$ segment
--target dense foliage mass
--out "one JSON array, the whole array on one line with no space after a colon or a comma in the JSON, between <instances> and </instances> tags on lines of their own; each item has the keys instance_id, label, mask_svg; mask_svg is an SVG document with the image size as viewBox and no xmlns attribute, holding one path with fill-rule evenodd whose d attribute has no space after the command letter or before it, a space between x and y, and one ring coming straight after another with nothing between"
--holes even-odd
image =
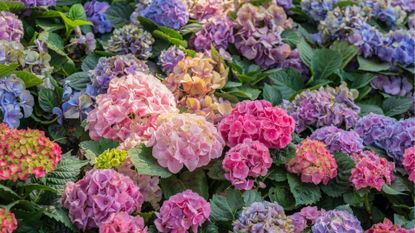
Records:
<instances>
[{"instance_id":1,"label":"dense foliage mass","mask_svg":"<svg viewBox=\"0 0 415 233\"><path fill-rule=\"evenodd\" d=\"M0 4L0 233L333 233L415 233L415 106L414 99L415 55L415 0L60 0L2 0Z\"/></svg>"}]
</instances>

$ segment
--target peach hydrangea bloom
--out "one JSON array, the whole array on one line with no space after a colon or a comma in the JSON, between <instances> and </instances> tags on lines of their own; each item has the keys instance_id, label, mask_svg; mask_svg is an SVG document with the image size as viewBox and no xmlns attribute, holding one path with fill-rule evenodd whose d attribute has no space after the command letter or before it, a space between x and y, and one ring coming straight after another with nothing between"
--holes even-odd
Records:
<instances>
[{"instance_id":1,"label":"peach hydrangea bloom","mask_svg":"<svg viewBox=\"0 0 415 233\"><path fill-rule=\"evenodd\" d=\"M404 154L403 165L408 174L409 178L408 179L413 182L415 182L415 145L411 147L406 149Z\"/></svg>"}]
</instances>

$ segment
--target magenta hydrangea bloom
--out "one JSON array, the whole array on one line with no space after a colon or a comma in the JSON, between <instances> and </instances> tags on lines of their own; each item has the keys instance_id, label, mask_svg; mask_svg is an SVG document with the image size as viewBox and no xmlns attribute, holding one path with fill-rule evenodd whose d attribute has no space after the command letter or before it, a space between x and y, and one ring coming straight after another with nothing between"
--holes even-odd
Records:
<instances>
[{"instance_id":1,"label":"magenta hydrangea bloom","mask_svg":"<svg viewBox=\"0 0 415 233\"><path fill-rule=\"evenodd\" d=\"M80 180L75 183L71 182L67 183L62 198L62 203L63 207L69 210L69 216L73 224L78 228L83 231L88 229L100 227L102 223L106 221L113 213L124 212L130 214L136 211L140 211L143 201L143 197L135 183L128 177L110 169L102 170L91 170Z\"/></svg>"},{"instance_id":2,"label":"magenta hydrangea bloom","mask_svg":"<svg viewBox=\"0 0 415 233\"><path fill-rule=\"evenodd\" d=\"M17 221L14 214L4 208L0 208L0 232L3 233L11 233L15 230L17 229Z\"/></svg>"},{"instance_id":3,"label":"magenta hydrangea bloom","mask_svg":"<svg viewBox=\"0 0 415 233\"><path fill-rule=\"evenodd\" d=\"M20 42L20 41L24 34L23 25L19 18L14 14L10 12L6 11L0 11L0 40L2 40Z\"/></svg>"},{"instance_id":4,"label":"magenta hydrangea bloom","mask_svg":"<svg viewBox=\"0 0 415 233\"><path fill-rule=\"evenodd\" d=\"M384 158L382 158L370 151L365 151L359 154L353 154L352 156L355 161L356 165L351 171L351 175L349 179L352 184L357 190L365 188L374 188L380 191L385 183L390 185L393 179L393 174L395 167L394 163L388 161Z\"/></svg>"},{"instance_id":5,"label":"magenta hydrangea bloom","mask_svg":"<svg viewBox=\"0 0 415 233\"><path fill-rule=\"evenodd\" d=\"M415 183L415 145L405 150L403 162L403 165L405 169L408 174L409 178L408 179L413 182Z\"/></svg>"},{"instance_id":6,"label":"magenta hydrangea bloom","mask_svg":"<svg viewBox=\"0 0 415 233\"><path fill-rule=\"evenodd\" d=\"M292 141L291 133L294 131L295 123L294 119L287 114L284 110L278 107L273 107L271 103L265 100L260 100L250 101L246 100L238 103L232 111L230 115L226 116L219 124L218 128L227 145L231 147L243 142L247 138L259 141L264 144L269 148L284 148Z\"/></svg>"},{"instance_id":7,"label":"magenta hydrangea bloom","mask_svg":"<svg viewBox=\"0 0 415 233\"><path fill-rule=\"evenodd\" d=\"M111 80L106 94L98 95L96 99L96 108L89 113L87 120L90 137L94 140L98 140L102 137L118 141L124 141L128 139L136 142L149 140L155 128L155 122L159 114L177 111L175 98L171 92L158 79L151 75L136 71L133 75L129 75Z\"/></svg>"},{"instance_id":8,"label":"magenta hydrangea bloom","mask_svg":"<svg viewBox=\"0 0 415 233\"><path fill-rule=\"evenodd\" d=\"M318 218L323 215L326 211L323 209L319 210L318 207L312 206L306 206L308 207L303 207L300 211L293 214L289 217L292 219L294 227L294 233L302 233L309 225L313 225L317 219Z\"/></svg>"},{"instance_id":9,"label":"magenta hydrangea bloom","mask_svg":"<svg viewBox=\"0 0 415 233\"><path fill-rule=\"evenodd\" d=\"M153 147L152 153L162 167L166 167L171 173L177 173L185 166L190 172L199 167L205 166L213 159L220 158L224 145L223 140L214 125L206 120L203 116L199 116L194 114L184 113L182 114L174 113L160 115L157 121L157 129L149 141L148 145Z\"/></svg>"},{"instance_id":10,"label":"magenta hydrangea bloom","mask_svg":"<svg viewBox=\"0 0 415 233\"><path fill-rule=\"evenodd\" d=\"M170 46L167 50L163 50L160 55L159 58L158 65L160 65L163 72L167 74L171 73L176 65L183 59L186 57L186 54L180 49L175 46Z\"/></svg>"},{"instance_id":11,"label":"magenta hydrangea bloom","mask_svg":"<svg viewBox=\"0 0 415 233\"><path fill-rule=\"evenodd\" d=\"M159 212L156 214L157 218L154 223L157 229L160 233L187 233L191 229L194 233L198 233L198 229L207 219L208 221L211 211L210 204L204 199L196 193L195 193L190 190L185 191L170 197L169 199L164 202Z\"/></svg>"},{"instance_id":12,"label":"magenta hydrangea bloom","mask_svg":"<svg viewBox=\"0 0 415 233\"><path fill-rule=\"evenodd\" d=\"M409 230L407 230L403 228L398 225L394 225L389 219L385 218L383 222L378 223L374 225L366 231L364 232L367 233L414 233L415 231L415 229Z\"/></svg>"},{"instance_id":13,"label":"magenta hydrangea bloom","mask_svg":"<svg viewBox=\"0 0 415 233\"><path fill-rule=\"evenodd\" d=\"M229 43L233 43L233 23L228 17L224 16L225 17L217 17L209 20L203 27L200 31L198 31L192 39L191 42L192 47L197 51L203 51L210 50L212 45L218 50L226 50Z\"/></svg>"},{"instance_id":14,"label":"magenta hydrangea bloom","mask_svg":"<svg viewBox=\"0 0 415 233\"><path fill-rule=\"evenodd\" d=\"M360 221L354 216L350 213L346 211L334 210L330 210L317 219L315 223L312 228L312 233L328 233L339 232L356 233L363 233L363 229L362 229Z\"/></svg>"},{"instance_id":15,"label":"magenta hydrangea bloom","mask_svg":"<svg viewBox=\"0 0 415 233\"><path fill-rule=\"evenodd\" d=\"M115 213L111 214L109 218L104 222L103 222L99 228L99 233L148 233L147 229L144 224L144 220L142 217L138 216L132 216L125 212L117 212L119 213Z\"/></svg>"},{"instance_id":16,"label":"magenta hydrangea bloom","mask_svg":"<svg viewBox=\"0 0 415 233\"><path fill-rule=\"evenodd\" d=\"M272 166L272 160L268 149L265 145L258 141L254 141L251 139L247 138L240 144L238 144L230 149L226 154L224 159L222 162L223 169L225 170L225 178L231 182L237 189L244 190L248 190L252 189L254 183L254 179L260 176L264 176L268 173L268 169Z\"/></svg>"},{"instance_id":17,"label":"magenta hydrangea bloom","mask_svg":"<svg viewBox=\"0 0 415 233\"><path fill-rule=\"evenodd\" d=\"M363 141L360 137L356 132L352 130L350 131L346 131L342 129L338 128L334 126L327 126L318 129L312 133L309 137L309 139L316 140L323 142L327 147L331 153L340 152L351 155L351 154L358 153L362 152L363 146Z\"/></svg>"}]
</instances>

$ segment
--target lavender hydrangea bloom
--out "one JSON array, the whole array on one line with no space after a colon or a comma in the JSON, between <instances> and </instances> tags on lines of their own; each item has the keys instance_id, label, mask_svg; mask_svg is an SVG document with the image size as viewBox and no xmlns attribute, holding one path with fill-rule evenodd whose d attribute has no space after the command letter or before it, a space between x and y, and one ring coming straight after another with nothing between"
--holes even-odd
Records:
<instances>
[{"instance_id":1,"label":"lavender hydrangea bloom","mask_svg":"<svg viewBox=\"0 0 415 233\"><path fill-rule=\"evenodd\" d=\"M286 216L283 208L276 202L272 203L265 201L262 202L255 202L250 205L247 209L244 209L238 219L233 224L233 228L234 232L249 233L274 232L279 232L294 233L294 227L290 218Z\"/></svg>"},{"instance_id":2,"label":"lavender hydrangea bloom","mask_svg":"<svg viewBox=\"0 0 415 233\"><path fill-rule=\"evenodd\" d=\"M74 91L69 85L65 84L64 87L63 97L62 98L63 102L61 111L62 113L62 117L66 119L78 119L82 120L86 119L87 115L93 108L93 99L89 96L82 92L78 91ZM58 115L59 118L59 114Z\"/></svg>"},{"instance_id":3,"label":"lavender hydrangea bloom","mask_svg":"<svg viewBox=\"0 0 415 233\"><path fill-rule=\"evenodd\" d=\"M24 32L22 23L16 15L10 12L6 11L0 11L0 40L13 41L20 42L20 41L23 36Z\"/></svg>"},{"instance_id":4,"label":"lavender hydrangea bloom","mask_svg":"<svg viewBox=\"0 0 415 233\"><path fill-rule=\"evenodd\" d=\"M393 125L389 125L387 131L391 131L392 135L386 139L383 143L383 147L382 147L392 159L399 164L403 163L402 162L405 149L415 145L415 118L408 118L410 119L401 120Z\"/></svg>"},{"instance_id":5,"label":"lavender hydrangea bloom","mask_svg":"<svg viewBox=\"0 0 415 233\"><path fill-rule=\"evenodd\" d=\"M410 96L413 89L413 86L409 81L407 77L399 76L390 76L380 75L376 77L371 81L371 86L375 89L377 89L390 95L397 96Z\"/></svg>"},{"instance_id":6,"label":"lavender hydrangea bloom","mask_svg":"<svg viewBox=\"0 0 415 233\"><path fill-rule=\"evenodd\" d=\"M338 128L334 126L327 126L318 129L312 133L309 137L309 139L317 140L322 142L327 145L327 149L332 153L337 152L342 152L349 155L362 152L363 148L363 141L360 137L356 132L352 130L350 131L346 131L342 129Z\"/></svg>"},{"instance_id":7,"label":"lavender hydrangea bloom","mask_svg":"<svg viewBox=\"0 0 415 233\"><path fill-rule=\"evenodd\" d=\"M332 210L328 211L319 218L316 221L312 228L312 233L326 233L339 232L358 233L362 233L364 232L358 219L350 213L346 211Z\"/></svg>"},{"instance_id":8,"label":"lavender hydrangea bloom","mask_svg":"<svg viewBox=\"0 0 415 233\"><path fill-rule=\"evenodd\" d=\"M47 6L47 7L56 5L56 0L19 0L24 3L26 7L34 7Z\"/></svg>"},{"instance_id":9,"label":"lavender hydrangea bloom","mask_svg":"<svg viewBox=\"0 0 415 233\"><path fill-rule=\"evenodd\" d=\"M189 17L187 6L182 0L154 0L150 5L141 12L141 16L145 17L153 21L159 25L169 27L177 30L188 23Z\"/></svg>"},{"instance_id":10,"label":"lavender hydrangea bloom","mask_svg":"<svg viewBox=\"0 0 415 233\"><path fill-rule=\"evenodd\" d=\"M411 0L392 0L391 3L392 6L398 6L405 11L409 13L415 11L415 1Z\"/></svg>"},{"instance_id":11,"label":"lavender hydrangea bloom","mask_svg":"<svg viewBox=\"0 0 415 233\"><path fill-rule=\"evenodd\" d=\"M301 7L303 12L312 18L313 20L318 21L324 20L328 11L331 11L335 6L339 0L302 0L301 3Z\"/></svg>"},{"instance_id":12,"label":"lavender hydrangea bloom","mask_svg":"<svg viewBox=\"0 0 415 233\"><path fill-rule=\"evenodd\" d=\"M303 63L300 57L300 55L297 49L295 49L290 53L289 57L282 62L279 66L279 67L284 68L292 68L301 73L302 74L304 79L307 80L309 77L309 70L307 66Z\"/></svg>"},{"instance_id":13,"label":"lavender hydrangea bloom","mask_svg":"<svg viewBox=\"0 0 415 233\"><path fill-rule=\"evenodd\" d=\"M369 8L371 13L372 17L378 20L383 22L390 27L393 28L397 27L399 25L405 20L406 16L406 12L402 10L399 6L394 7L390 5L387 1L381 0L364 0L366 1L361 1L360 6Z\"/></svg>"},{"instance_id":14,"label":"lavender hydrangea bloom","mask_svg":"<svg viewBox=\"0 0 415 233\"><path fill-rule=\"evenodd\" d=\"M26 90L23 82L18 78L14 75L0 79L0 110L3 116L3 122L7 123L11 127L16 128L19 126L21 118L26 118L32 115L33 107L34 103L34 99L30 92Z\"/></svg>"},{"instance_id":15,"label":"lavender hydrangea bloom","mask_svg":"<svg viewBox=\"0 0 415 233\"><path fill-rule=\"evenodd\" d=\"M284 9L287 13L294 5L293 6L293 1L291 0L276 0L277 5L278 5L284 8Z\"/></svg>"},{"instance_id":16,"label":"lavender hydrangea bloom","mask_svg":"<svg viewBox=\"0 0 415 233\"><path fill-rule=\"evenodd\" d=\"M104 33L109 32L112 30L112 26L111 22L107 19L107 17L105 13L108 9L110 7L108 3L106 2L102 2L94 0L85 3L84 6L85 12L87 16L87 19L93 23L94 25L93 29L95 33Z\"/></svg>"},{"instance_id":17,"label":"lavender hydrangea bloom","mask_svg":"<svg viewBox=\"0 0 415 233\"><path fill-rule=\"evenodd\" d=\"M380 115L373 113L371 113L361 118L358 121L354 130L358 133L363 140L364 145L370 146L374 146L384 148L383 144L385 140L393 135L393 130L390 126L396 125L397 121L393 118L382 115Z\"/></svg>"},{"instance_id":18,"label":"lavender hydrangea bloom","mask_svg":"<svg viewBox=\"0 0 415 233\"><path fill-rule=\"evenodd\" d=\"M366 23L363 23L358 26L354 28L352 32L349 36L348 38L349 42L353 44L359 48L361 54L365 57L369 57L374 55L377 51L378 47L382 44L383 36L376 28Z\"/></svg>"},{"instance_id":19,"label":"lavender hydrangea bloom","mask_svg":"<svg viewBox=\"0 0 415 233\"><path fill-rule=\"evenodd\" d=\"M178 62L185 58L186 54L181 50L175 46L170 46L167 50L163 50L160 55L159 58L158 65L160 65L163 72L167 74L171 73Z\"/></svg>"},{"instance_id":20,"label":"lavender hydrangea bloom","mask_svg":"<svg viewBox=\"0 0 415 233\"><path fill-rule=\"evenodd\" d=\"M192 47L197 51L203 51L210 50L212 44L216 49L221 50L219 49L225 50L228 46L229 43L233 43L234 39L233 38L233 22L227 17L215 17L217 18L210 19L203 27L200 31L196 33L194 37L191 41Z\"/></svg>"},{"instance_id":21,"label":"lavender hydrangea bloom","mask_svg":"<svg viewBox=\"0 0 415 233\"><path fill-rule=\"evenodd\" d=\"M130 16L130 22L134 24L135 24L139 23L138 18L141 14L141 10L142 11L152 3L152 0L136 0L136 4L135 9L133 12Z\"/></svg>"}]
</instances>

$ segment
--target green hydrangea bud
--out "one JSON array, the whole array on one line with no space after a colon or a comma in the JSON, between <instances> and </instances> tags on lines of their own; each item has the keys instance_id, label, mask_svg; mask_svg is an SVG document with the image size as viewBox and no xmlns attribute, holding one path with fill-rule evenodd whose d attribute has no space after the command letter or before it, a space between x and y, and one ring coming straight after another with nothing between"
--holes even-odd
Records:
<instances>
[{"instance_id":1,"label":"green hydrangea bud","mask_svg":"<svg viewBox=\"0 0 415 233\"><path fill-rule=\"evenodd\" d=\"M125 161L128 155L128 152L124 150L120 150L115 148L111 149L108 149L96 158L96 162L95 167L99 169L105 169L116 168L122 165Z\"/></svg>"}]
</instances>

